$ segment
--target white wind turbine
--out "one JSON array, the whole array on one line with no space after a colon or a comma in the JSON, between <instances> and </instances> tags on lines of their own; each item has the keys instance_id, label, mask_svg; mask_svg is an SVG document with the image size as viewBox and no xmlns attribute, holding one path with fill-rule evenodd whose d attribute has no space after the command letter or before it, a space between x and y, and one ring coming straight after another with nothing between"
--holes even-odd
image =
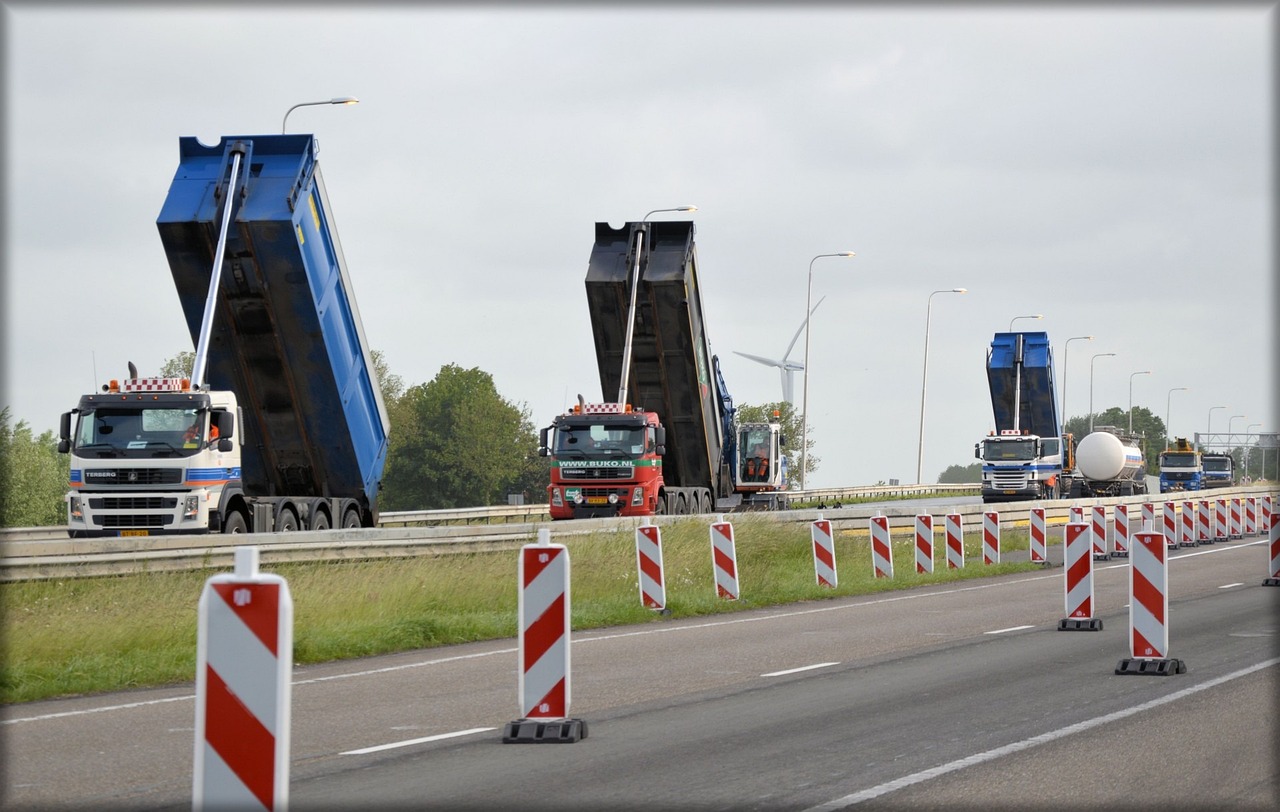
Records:
<instances>
[{"instance_id":1,"label":"white wind turbine","mask_svg":"<svg viewBox=\"0 0 1280 812\"><path fill-rule=\"evenodd\" d=\"M807 318L797 330L781 359L772 359L741 352L733 351L737 354L765 365L780 369L780 374L783 398L785 402L795 405L793 394L794 390L794 373L798 371L805 371L803 362L789 360L789 356L807 323ZM825 295L815 304L810 312L810 318L825 298Z\"/></svg>"}]
</instances>

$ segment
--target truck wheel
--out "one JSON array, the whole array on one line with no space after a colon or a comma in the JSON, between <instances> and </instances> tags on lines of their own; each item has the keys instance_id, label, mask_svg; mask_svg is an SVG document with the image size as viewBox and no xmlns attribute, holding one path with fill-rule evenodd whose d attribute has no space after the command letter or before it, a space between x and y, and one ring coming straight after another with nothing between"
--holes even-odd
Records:
<instances>
[{"instance_id":1,"label":"truck wheel","mask_svg":"<svg viewBox=\"0 0 1280 812\"><path fill-rule=\"evenodd\" d=\"M666 493L661 493L658 498L656 506L655 515L666 515L668 509Z\"/></svg>"},{"instance_id":2,"label":"truck wheel","mask_svg":"<svg viewBox=\"0 0 1280 812\"><path fill-rule=\"evenodd\" d=\"M310 529L313 531L322 531L330 529L330 524L328 515L322 511L316 511L312 516Z\"/></svg>"},{"instance_id":3,"label":"truck wheel","mask_svg":"<svg viewBox=\"0 0 1280 812\"><path fill-rule=\"evenodd\" d=\"M230 534L243 534L248 532L247 523L242 513L238 511L232 511L224 517L223 529L223 533Z\"/></svg>"},{"instance_id":4,"label":"truck wheel","mask_svg":"<svg viewBox=\"0 0 1280 812\"><path fill-rule=\"evenodd\" d=\"M343 521L342 525L343 529L353 529L360 528L362 524L359 512L354 509L349 509L344 515Z\"/></svg>"},{"instance_id":5,"label":"truck wheel","mask_svg":"<svg viewBox=\"0 0 1280 812\"><path fill-rule=\"evenodd\" d=\"M298 519L292 510L286 509L280 512L276 526L276 532L296 532L299 528Z\"/></svg>"}]
</instances>

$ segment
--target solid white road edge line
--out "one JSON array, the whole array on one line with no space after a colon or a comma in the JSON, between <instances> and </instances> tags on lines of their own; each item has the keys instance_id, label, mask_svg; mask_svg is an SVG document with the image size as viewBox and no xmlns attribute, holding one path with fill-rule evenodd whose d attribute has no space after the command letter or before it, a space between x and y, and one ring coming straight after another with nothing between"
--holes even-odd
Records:
<instances>
[{"instance_id":1,"label":"solid white road edge line","mask_svg":"<svg viewBox=\"0 0 1280 812\"><path fill-rule=\"evenodd\" d=\"M1191 687L1121 710L960 759L841 797L808 809L803 812L832 812L956 771L973 766L1100 726L1198 693L1280 663L1280 658L1273 658Z\"/></svg>"},{"instance_id":2,"label":"solid white road edge line","mask_svg":"<svg viewBox=\"0 0 1280 812\"><path fill-rule=\"evenodd\" d=\"M441 734L408 740L341 752L340 755L360 755L408 746L454 738L495 730L493 727L483 727Z\"/></svg>"},{"instance_id":3,"label":"solid white road edge line","mask_svg":"<svg viewBox=\"0 0 1280 812\"><path fill-rule=\"evenodd\" d=\"M1034 628L1032 625L1020 625L1018 626L984 632L984 634L991 635L1027 629Z\"/></svg>"},{"instance_id":4,"label":"solid white road edge line","mask_svg":"<svg viewBox=\"0 0 1280 812\"><path fill-rule=\"evenodd\" d=\"M787 675L807 671L838 665L838 662L827 662L779 671L762 674L761 677L771 677Z\"/></svg>"}]
</instances>

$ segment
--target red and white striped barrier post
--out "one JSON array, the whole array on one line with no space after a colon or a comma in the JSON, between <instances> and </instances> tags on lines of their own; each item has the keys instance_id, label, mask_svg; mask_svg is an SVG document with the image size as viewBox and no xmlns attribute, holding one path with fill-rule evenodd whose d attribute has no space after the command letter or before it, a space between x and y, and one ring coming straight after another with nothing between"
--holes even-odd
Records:
<instances>
[{"instance_id":1,"label":"red and white striped barrier post","mask_svg":"<svg viewBox=\"0 0 1280 812\"><path fill-rule=\"evenodd\" d=\"M1130 533L1128 510L1128 504L1117 504L1114 508L1114 532L1114 547L1113 556L1118 557L1129 557Z\"/></svg>"},{"instance_id":2,"label":"red and white striped barrier post","mask_svg":"<svg viewBox=\"0 0 1280 812\"><path fill-rule=\"evenodd\" d=\"M717 597L732 600L738 600L740 595L736 557L736 548L732 524L721 515L719 521L710 525L710 537L714 577Z\"/></svg>"},{"instance_id":3,"label":"red and white striped barrier post","mask_svg":"<svg viewBox=\"0 0 1280 812\"><path fill-rule=\"evenodd\" d=\"M1244 501L1243 528L1243 534L1246 536L1252 536L1257 534L1256 507L1256 497L1246 497Z\"/></svg>"},{"instance_id":4,"label":"red and white striped barrier post","mask_svg":"<svg viewBox=\"0 0 1280 812\"><path fill-rule=\"evenodd\" d=\"M811 536L813 547L816 581L818 586L837 587L838 581L833 538L831 524L829 520L822 519L820 513L818 518L811 523Z\"/></svg>"},{"instance_id":5,"label":"red and white striped barrier post","mask_svg":"<svg viewBox=\"0 0 1280 812\"><path fill-rule=\"evenodd\" d=\"M1091 536L1092 554L1096 560L1110 560L1106 527L1106 509L1104 505L1098 504L1091 507L1090 536Z\"/></svg>"},{"instance_id":6,"label":"red and white striped barrier post","mask_svg":"<svg viewBox=\"0 0 1280 812\"><path fill-rule=\"evenodd\" d=\"M637 528L635 536L639 579L639 590L641 602L644 607L661 611L666 610L664 571L660 528L649 523L649 518L645 517Z\"/></svg>"},{"instance_id":7,"label":"red and white striped barrier post","mask_svg":"<svg viewBox=\"0 0 1280 812\"><path fill-rule=\"evenodd\" d=\"M518 565L519 594L518 599L518 654L519 664L518 691L522 718L505 724L503 743L575 742L587 736L586 721L568 718L571 695L570 664L570 564L568 551L564 545L550 543L550 530L542 527L538 532L539 542L521 547Z\"/></svg>"},{"instance_id":8,"label":"red and white striped barrier post","mask_svg":"<svg viewBox=\"0 0 1280 812\"><path fill-rule=\"evenodd\" d=\"M293 607L287 583L281 576L258 572L258 547L243 546L234 548L234 573L211 576L206 582L199 601L196 676L195 754L193 778L193 809L272 809L287 809L289 792Z\"/></svg>"},{"instance_id":9,"label":"red and white striped barrier post","mask_svg":"<svg viewBox=\"0 0 1280 812\"><path fill-rule=\"evenodd\" d=\"M1142 504L1140 530L1146 530L1157 529L1157 527L1154 503L1148 502Z\"/></svg>"},{"instance_id":10,"label":"red and white striped barrier post","mask_svg":"<svg viewBox=\"0 0 1280 812\"><path fill-rule=\"evenodd\" d=\"M953 512L945 515L946 556L948 568L965 568L965 551L963 543L963 520L961 515Z\"/></svg>"},{"instance_id":11,"label":"red and white striped barrier post","mask_svg":"<svg viewBox=\"0 0 1280 812\"><path fill-rule=\"evenodd\" d=\"M1229 519L1230 523L1228 533L1230 539L1239 539L1243 537L1241 512L1242 514L1241 500L1238 496L1229 500Z\"/></svg>"},{"instance_id":12,"label":"red and white striped barrier post","mask_svg":"<svg viewBox=\"0 0 1280 812\"><path fill-rule=\"evenodd\" d=\"M1269 530L1269 575L1263 582L1263 586L1280 586L1280 523L1276 522L1273 517Z\"/></svg>"},{"instance_id":13,"label":"red and white striped barrier post","mask_svg":"<svg viewBox=\"0 0 1280 812\"><path fill-rule=\"evenodd\" d=\"M878 578L894 578L891 541L887 517L883 516L878 510L876 515L870 518L870 531L872 551L873 577Z\"/></svg>"},{"instance_id":14,"label":"red and white striped barrier post","mask_svg":"<svg viewBox=\"0 0 1280 812\"><path fill-rule=\"evenodd\" d=\"M1041 507L1032 507L1029 513L1029 546L1030 562L1048 564L1045 510Z\"/></svg>"},{"instance_id":15,"label":"red and white striped barrier post","mask_svg":"<svg viewBox=\"0 0 1280 812\"><path fill-rule=\"evenodd\" d=\"M1176 548L1178 545L1178 534L1179 530L1176 503L1171 501L1167 501L1163 503L1163 533L1167 546Z\"/></svg>"},{"instance_id":16,"label":"red and white striped barrier post","mask_svg":"<svg viewBox=\"0 0 1280 812\"><path fill-rule=\"evenodd\" d=\"M1274 520L1272 512L1272 500L1271 495L1267 494L1259 498L1259 526L1258 530L1259 534L1265 534L1269 533L1271 525Z\"/></svg>"},{"instance_id":17,"label":"red and white striped barrier post","mask_svg":"<svg viewBox=\"0 0 1280 812\"><path fill-rule=\"evenodd\" d=\"M1208 500L1200 500L1198 504L1197 521L1197 542L1200 544L1211 544L1213 540L1211 524L1212 519L1211 504Z\"/></svg>"},{"instance_id":18,"label":"red and white striped barrier post","mask_svg":"<svg viewBox=\"0 0 1280 812\"><path fill-rule=\"evenodd\" d=\"M1192 547L1196 546L1195 534L1195 506L1193 501L1183 501L1181 509L1181 530L1179 546L1184 547Z\"/></svg>"},{"instance_id":19,"label":"red and white striped barrier post","mask_svg":"<svg viewBox=\"0 0 1280 812\"><path fill-rule=\"evenodd\" d=\"M1085 520L1083 507L1079 506L1073 506L1069 508L1069 519L1068 523L1083 523Z\"/></svg>"},{"instance_id":20,"label":"red and white striped barrier post","mask_svg":"<svg viewBox=\"0 0 1280 812\"><path fill-rule=\"evenodd\" d=\"M933 572L934 545L934 532L931 514L917 514L915 521L915 551L916 573L921 574Z\"/></svg>"},{"instance_id":21,"label":"red and white striped barrier post","mask_svg":"<svg viewBox=\"0 0 1280 812\"><path fill-rule=\"evenodd\" d=\"M1067 617L1059 621L1058 630L1078 630L1097 631L1102 630L1102 620L1093 617L1094 599L1093 574L1093 560L1089 525L1083 522L1067 524L1064 531L1064 575Z\"/></svg>"},{"instance_id":22,"label":"red and white striped barrier post","mask_svg":"<svg viewBox=\"0 0 1280 812\"><path fill-rule=\"evenodd\" d=\"M1186 666L1181 660L1169 658L1168 613L1168 572L1167 547L1161 534L1143 531L1136 534L1129 570L1130 600L1129 604L1130 658L1120 660L1115 670L1116 675L1136 674L1167 675L1186 672Z\"/></svg>"},{"instance_id":23,"label":"red and white striped barrier post","mask_svg":"<svg viewBox=\"0 0 1280 812\"><path fill-rule=\"evenodd\" d=\"M1215 514L1214 531L1215 541L1226 541L1229 536L1229 530L1227 504L1227 500L1219 498L1215 502Z\"/></svg>"},{"instance_id":24,"label":"red and white striped barrier post","mask_svg":"<svg viewBox=\"0 0 1280 812\"><path fill-rule=\"evenodd\" d=\"M983 514L983 565L1000 564L1000 520L998 512L986 510Z\"/></svg>"}]
</instances>

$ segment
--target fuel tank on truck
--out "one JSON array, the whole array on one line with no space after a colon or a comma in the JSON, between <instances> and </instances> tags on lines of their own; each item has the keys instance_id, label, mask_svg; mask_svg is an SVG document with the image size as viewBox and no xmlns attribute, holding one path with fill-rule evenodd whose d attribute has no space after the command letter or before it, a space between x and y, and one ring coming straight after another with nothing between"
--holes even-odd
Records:
<instances>
[{"instance_id":1,"label":"fuel tank on truck","mask_svg":"<svg viewBox=\"0 0 1280 812\"><path fill-rule=\"evenodd\" d=\"M1112 433L1104 431L1094 431L1081 440L1076 451L1076 462L1079 472L1088 479L1096 481L1105 481L1131 479L1135 478L1143 468L1142 454L1135 441L1126 441Z\"/></svg>"}]
</instances>

